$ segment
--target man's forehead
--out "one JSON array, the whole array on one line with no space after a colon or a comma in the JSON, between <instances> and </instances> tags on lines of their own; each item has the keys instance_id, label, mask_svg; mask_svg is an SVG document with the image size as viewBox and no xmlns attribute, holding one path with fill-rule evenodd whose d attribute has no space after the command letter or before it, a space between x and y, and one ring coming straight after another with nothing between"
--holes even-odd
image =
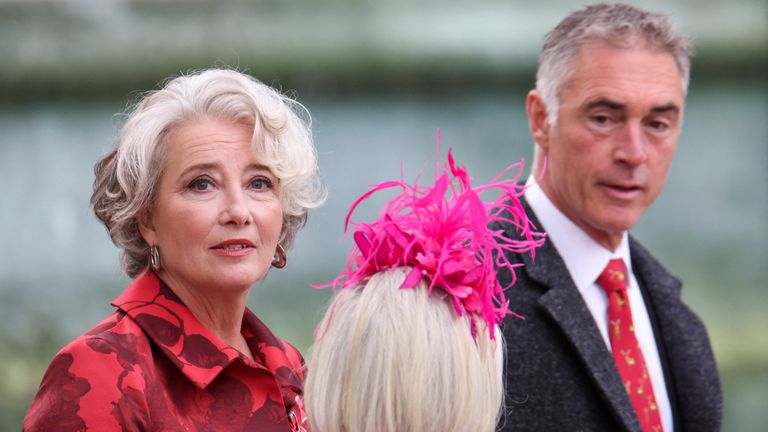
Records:
<instances>
[{"instance_id":1,"label":"man's forehead","mask_svg":"<svg viewBox=\"0 0 768 432\"><path fill-rule=\"evenodd\" d=\"M676 63L671 54L649 49L634 49L616 48L602 44L582 47L572 62L569 74L560 92L561 102L569 102L582 105L597 103L626 105L641 102L645 105L656 107L675 105L679 111L684 104L683 79Z\"/></svg>"}]
</instances>

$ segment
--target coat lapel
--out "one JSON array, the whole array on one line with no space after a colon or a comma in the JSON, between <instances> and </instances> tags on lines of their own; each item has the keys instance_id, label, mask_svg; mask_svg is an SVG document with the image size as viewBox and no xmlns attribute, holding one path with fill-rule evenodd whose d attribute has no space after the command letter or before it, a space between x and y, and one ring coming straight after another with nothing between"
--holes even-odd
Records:
<instances>
[{"instance_id":1,"label":"coat lapel","mask_svg":"<svg viewBox=\"0 0 768 432\"><path fill-rule=\"evenodd\" d=\"M577 352L587 372L612 407L618 419L628 431L641 431L632 406L616 369L613 358L602 338L592 316L571 277L562 259L551 241L546 241L536 252L535 259L528 254L522 254L524 269L532 280L548 288L539 298L539 303L546 311L567 337ZM525 204L526 209L533 223L537 226L541 226L531 209Z\"/></svg>"},{"instance_id":2,"label":"coat lapel","mask_svg":"<svg viewBox=\"0 0 768 432\"><path fill-rule=\"evenodd\" d=\"M669 362L675 358L675 348L688 345L675 339L681 332L661 330L670 326L669 311L676 311L680 306L680 300L682 284L680 280L668 273L666 269L651 256L649 252L630 235L629 240L633 271L639 283L647 308L654 334L663 372L675 430L681 427L676 384L672 374L673 369ZM690 362L684 361L676 369L690 367ZM683 316L672 312L671 316Z\"/></svg>"}]
</instances>

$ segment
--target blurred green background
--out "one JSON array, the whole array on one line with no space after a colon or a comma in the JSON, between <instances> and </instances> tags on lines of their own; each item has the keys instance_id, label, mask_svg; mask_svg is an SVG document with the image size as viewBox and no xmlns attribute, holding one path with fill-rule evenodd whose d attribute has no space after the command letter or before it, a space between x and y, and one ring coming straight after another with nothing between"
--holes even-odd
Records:
<instances>
[{"instance_id":1,"label":"blurred green background","mask_svg":"<svg viewBox=\"0 0 768 432\"><path fill-rule=\"evenodd\" d=\"M430 167L435 158L435 131L441 128L444 149L453 146L456 157L480 183L486 181L510 163L531 158L532 148L524 113L524 94L533 86L536 56L544 34L581 2L554 1L324 0L58 0L0 0L0 174L4 180L0 205L0 430L17 430L48 362L59 348L112 311L109 303L129 282L119 271L118 252L89 209L93 162L111 146L118 123L114 116L142 91L151 89L169 75L210 66L233 66L296 96L312 113L321 169L332 194L326 206L314 212L290 254L287 268L272 273L252 291L250 305L277 334L305 351L329 294L309 288L309 284L329 281L341 270L349 241L340 241L343 216L350 203L371 184L398 176L401 160L408 180ZM763 431L768 421L768 322L766 289L768 251L768 8L764 0L707 1L636 1L630 2L668 14L695 38L697 49L683 135L666 190L633 232L685 282L684 297L708 324L726 395L725 431ZM374 213L382 198L361 210L360 219Z\"/></svg>"}]
</instances>

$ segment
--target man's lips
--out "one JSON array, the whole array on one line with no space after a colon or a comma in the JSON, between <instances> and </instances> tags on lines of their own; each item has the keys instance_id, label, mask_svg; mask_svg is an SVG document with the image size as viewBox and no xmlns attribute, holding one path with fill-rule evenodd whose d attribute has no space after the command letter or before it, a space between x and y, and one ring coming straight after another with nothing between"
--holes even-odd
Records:
<instances>
[{"instance_id":1,"label":"man's lips","mask_svg":"<svg viewBox=\"0 0 768 432\"><path fill-rule=\"evenodd\" d=\"M636 198L643 192L643 187L636 183L608 182L597 183L598 185L609 197L620 200L631 200Z\"/></svg>"},{"instance_id":2,"label":"man's lips","mask_svg":"<svg viewBox=\"0 0 768 432\"><path fill-rule=\"evenodd\" d=\"M248 239L231 239L219 243L209 248L219 255L238 257L236 256L243 256L248 254L255 249L255 245Z\"/></svg>"}]
</instances>

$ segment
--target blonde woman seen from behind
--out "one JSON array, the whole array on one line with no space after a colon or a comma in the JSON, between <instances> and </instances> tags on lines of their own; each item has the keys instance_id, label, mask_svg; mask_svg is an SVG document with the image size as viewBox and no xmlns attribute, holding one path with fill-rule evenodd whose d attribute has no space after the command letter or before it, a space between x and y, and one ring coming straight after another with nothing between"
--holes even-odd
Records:
<instances>
[{"instance_id":1,"label":"blonde woman seen from behind","mask_svg":"<svg viewBox=\"0 0 768 432\"><path fill-rule=\"evenodd\" d=\"M541 242L539 234L532 232L516 197L521 193L513 180L472 188L466 170L455 165L449 150L446 168L433 187L412 186L402 182L386 182L374 187L353 205L350 215L361 201L379 190L400 187L403 193L386 204L379 219L371 223L353 223L355 243L345 271L330 285L338 290L317 330L315 343L311 350L305 389L305 398L308 420L314 432L417 432L430 431L453 432L493 432L498 421L503 401L502 374L502 341L497 335L497 325L510 310L496 278L496 266L512 272L511 263L493 259L503 250L530 251ZM525 241L514 244L498 242L494 233L487 229L488 222L498 218L515 223ZM480 191L494 188L503 190L503 195L491 203L479 200Z\"/></svg>"},{"instance_id":2,"label":"blonde woman seen from behind","mask_svg":"<svg viewBox=\"0 0 768 432\"><path fill-rule=\"evenodd\" d=\"M467 320L457 316L448 302L427 293L427 285L423 280L413 289L399 289L407 274L406 268L398 268L375 274L365 285L339 292L318 328L318 339L311 351L305 393L309 421L315 432L350 431L494 431L502 400L501 339L491 340L484 324L480 323L476 341L472 336Z\"/></svg>"}]
</instances>

